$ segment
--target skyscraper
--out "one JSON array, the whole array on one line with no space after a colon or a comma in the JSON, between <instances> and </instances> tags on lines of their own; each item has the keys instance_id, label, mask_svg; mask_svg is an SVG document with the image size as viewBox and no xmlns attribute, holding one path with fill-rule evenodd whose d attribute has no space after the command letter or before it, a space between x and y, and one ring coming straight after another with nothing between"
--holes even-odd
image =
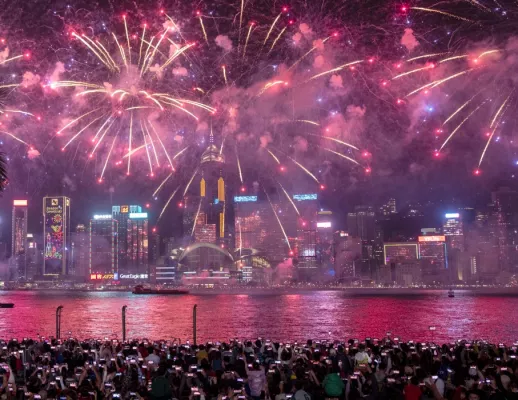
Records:
<instances>
[{"instance_id":1,"label":"skyscraper","mask_svg":"<svg viewBox=\"0 0 518 400\"><path fill-rule=\"evenodd\" d=\"M128 256L128 222L130 213L142 213L142 207L138 205L116 205L112 207L112 217L117 220L118 224L118 268L120 272L127 273L131 273Z\"/></svg>"},{"instance_id":2,"label":"skyscraper","mask_svg":"<svg viewBox=\"0 0 518 400\"><path fill-rule=\"evenodd\" d=\"M60 196L56 197L43 197L44 237L44 252L43 275L66 275L69 264L68 249L70 242L70 201L69 197Z\"/></svg>"},{"instance_id":3,"label":"skyscraper","mask_svg":"<svg viewBox=\"0 0 518 400\"><path fill-rule=\"evenodd\" d=\"M83 224L78 224L75 229L75 231L71 233L72 251L70 274L71 275L79 280L84 280L88 277L90 260L90 240L89 229Z\"/></svg>"},{"instance_id":4,"label":"skyscraper","mask_svg":"<svg viewBox=\"0 0 518 400\"><path fill-rule=\"evenodd\" d=\"M105 215L96 215L90 220L89 239L90 246L89 250L89 274L114 274L118 272L118 222L109 214Z\"/></svg>"},{"instance_id":5,"label":"skyscraper","mask_svg":"<svg viewBox=\"0 0 518 400\"><path fill-rule=\"evenodd\" d=\"M297 248L296 250L298 262L297 267L299 271L299 277L303 279L305 274L313 275L315 271L311 272L306 270L314 270L319 267L317 260L317 224L318 216L317 214L319 209L318 204L318 198L317 194L294 194L292 198L296 207L298 212L297 225Z\"/></svg>"},{"instance_id":6,"label":"skyscraper","mask_svg":"<svg viewBox=\"0 0 518 400\"><path fill-rule=\"evenodd\" d=\"M134 274L149 274L149 249L148 214L144 212L139 212L137 213L129 213L129 217L127 221L127 233L126 237L127 249L126 255L127 265L127 272Z\"/></svg>"},{"instance_id":7,"label":"skyscraper","mask_svg":"<svg viewBox=\"0 0 518 400\"><path fill-rule=\"evenodd\" d=\"M463 254L466 248L464 229L464 224L462 219L462 215L458 212L445 213L442 227L443 233L446 238L446 244L448 256L447 261L450 267L450 279L463 281L467 280L469 266L466 259L464 259Z\"/></svg>"},{"instance_id":8,"label":"skyscraper","mask_svg":"<svg viewBox=\"0 0 518 400\"><path fill-rule=\"evenodd\" d=\"M27 222L28 204L27 200L13 200L12 221L12 238L11 255L12 259L11 280L22 280L26 279L26 274L27 262L26 258L27 242Z\"/></svg>"},{"instance_id":9,"label":"skyscraper","mask_svg":"<svg viewBox=\"0 0 518 400\"><path fill-rule=\"evenodd\" d=\"M36 277L41 275L41 258L40 249L38 249L38 245L32 233L27 233L27 241L26 260L27 264L26 273L26 281L33 281Z\"/></svg>"},{"instance_id":10,"label":"skyscraper","mask_svg":"<svg viewBox=\"0 0 518 400\"><path fill-rule=\"evenodd\" d=\"M316 235L316 256L319 267L326 273L330 273L330 271L334 270L334 247L333 245L334 241L334 224L333 215L331 211L322 210L317 212Z\"/></svg>"},{"instance_id":11,"label":"skyscraper","mask_svg":"<svg viewBox=\"0 0 518 400\"><path fill-rule=\"evenodd\" d=\"M446 237L443 235L430 235L428 236L419 236L418 239L419 253L422 276L425 283L438 282L448 282L450 277L446 273L448 268L448 264L446 244Z\"/></svg>"},{"instance_id":12,"label":"skyscraper","mask_svg":"<svg viewBox=\"0 0 518 400\"><path fill-rule=\"evenodd\" d=\"M348 232L350 236L357 237L363 240L374 240L376 235L376 226L375 213L372 207L368 206L356 206L353 212L348 213L347 218Z\"/></svg>"},{"instance_id":13,"label":"skyscraper","mask_svg":"<svg viewBox=\"0 0 518 400\"><path fill-rule=\"evenodd\" d=\"M229 219L227 214L226 199L225 168L225 158L218 147L214 144L214 138L211 131L208 146L201 156L199 172L194 174L191 189L184 198L184 216L183 220L184 232L184 237L190 237L190 241L218 244L228 248L229 242L229 233L228 229ZM200 214L204 214L204 217L200 219ZM208 226L202 226L201 222Z\"/></svg>"}]
</instances>

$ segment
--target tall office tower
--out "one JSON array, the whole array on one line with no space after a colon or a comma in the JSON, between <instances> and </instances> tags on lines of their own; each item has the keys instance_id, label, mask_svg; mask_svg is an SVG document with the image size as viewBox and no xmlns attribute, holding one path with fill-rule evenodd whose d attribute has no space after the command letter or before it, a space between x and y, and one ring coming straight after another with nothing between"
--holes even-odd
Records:
<instances>
[{"instance_id":1,"label":"tall office tower","mask_svg":"<svg viewBox=\"0 0 518 400\"><path fill-rule=\"evenodd\" d=\"M496 191L492 193L492 209L490 213L490 222L495 233L497 240L499 256L498 265L499 272L506 271L513 274L518 272L518 192L506 187L501 187Z\"/></svg>"},{"instance_id":2,"label":"tall office tower","mask_svg":"<svg viewBox=\"0 0 518 400\"><path fill-rule=\"evenodd\" d=\"M27 265L26 253L27 247L27 224L28 204L27 200L13 200L12 221L12 236L11 257L10 280L25 280L28 272L26 271Z\"/></svg>"},{"instance_id":3,"label":"tall office tower","mask_svg":"<svg viewBox=\"0 0 518 400\"><path fill-rule=\"evenodd\" d=\"M90 245L89 252L89 274L114 274L118 272L118 221L114 219L110 213L105 215L94 215L90 222L90 226L89 231L90 235L89 240Z\"/></svg>"},{"instance_id":4,"label":"tall office tower","mask_svg":"<svg viewBox=\"0 0 518 400\"><path fill-rule=\"evenodd\" d=\"M126 257L127 263L127 272L134 274L149 274L149 249L148 214L145 212L140 212L136 213L129 213L129 217L127 223L126 241L127 247Z\"/></svg>"},{"instance_id":5,"label":"tall office tower","mask_svg":"<svg viewBox=\"0 0 518 400\"><path fill-rule=\"evenodd\" d=\"M135 214L142 213L142 207L138 205L116 205L112 207L112 217L117 220L118 224L118 266L119 272L126 273L131 273L129 264L128 253L128 228L129 216L131 213Z\"/></svg>"},{"instance_id":6,"label":"tall office tower","mask_svg":"<svg viewBox=\"0 0 518 400\"><path fill-rule=\"evenodd\" d=\"M392 198L388 200L388 202L380 207L380 214L384 217L389 217L389 216L397 213L396 204L396 199Z\"/></svg>"},{"instance_id":7,"label":"tall office tower","mask_svg":"<svg viewBox=\"0 0 518 400\"><path fill-rule=\"evenodd\" d=\"M426 236L419 236L418 240L420 263L422 274L422 278L424 282L429 284L435 282L449 283L451 277L447 274L448 264L446 241L446 236L442 235L430 235Z\"/></svg>"},{"instance_id":8,"label":"tall office tower","mask_svg":"<svg viewBox=\"0 0 518 400\"><path fill-rule=\"evenodd\" d=\"M43 232L44 246L43 275L63 276L67 274L69 265L70 226L70 198L62 196L55 197L43 197L43 208L44 228Z\"/></svg>"},{"instance_id":9,"label":"tall office tower","mask_svg":"<svg viewBox=\"0 0 518 400\"><path fill-rule=\"evenodd\" d=\"M349 283L356 275L356 269L361 257L361 240L348 235L348 233L344 231L338 231L334 233L335 263L334 261L335 279L338 281L344 283Z\"/></svg>"},{"instance_id":10,"label":"tall office tower","mask_svg":"<svg viewBox=\"0 0 518 400\"><path fill-rule=\"evenodd\" d=\"M72 248L70 274L78 280L87 280L90 268L90 238L89 229L83 224L78 224L75 229L75 230L71 235Z\"/></svg>"},{"instance_id":11,"label":"tall office tower","mask_svg":"<svg viewBox=\"0 0 518 400\"><path fill-rule=\"evenodd\" d=\"M259 201L257 196L234 196L235 238L236 253L254 249L258 250L274 265L284 261L286 257L294 255L294 247L291 247L293 253L290 254L290 248L292 244L293 239L296 235L296 224L297 220L295 212L291 204L277 202L274 198L271 203L267 201Z\"/></svg>"},{"instance_id":12,"label":"tall office tower","mask_svg":"<svg viewBox=\"0 0 518 400\"><path fill-rule=\"evenodd\" d=\"M41 257L40 250L36 241L32 233L27 233L27 241L26 260L27 264L26 273L26 281L34 281L37 277L41 275Z\"/></svg>"},{"instance_id":13,"label":"tall office tower","mask_svg":"<svg viewBox=\"0 0 518 400\"><path fill-rule=\"evenodd\" d=\"M297 226L297 233L296 252L298 261L297 266L300 278L309 278L316 273L315 269L319 267L317 260L317 215L319 208L317 194L293 194L292 199L298 211Z\"/></svg>"},{"instance_id":14,"label":"tall office tower","mask_svg":"<svg viewBox=\"0 0 518 400\"><path fill-rule=\"evenodd\" d=\"M156 264L159 260L161 256L161 241L160 235L156 232L156 228L153 228L150 237L150 263L152 264Z\"/></svg>"},{"instance_id":15,"label":"tall office tower","mask_svg":"<svg viewBox=\"0 0 518 400\"><path fill-rule=\"evenodd\" d=\"M450 280L455 281L459 280L464 281L468 280L469 270L469 266L467 260L463 255L466 249L466 238L464 232L464 224L462 219L462 215L458 212L449 212L444 215L442 230L445 237L448 256L448 261L450 273Z\"/></svg>"},{"instance_id":16,"label":"tall office tower","mask_svg":"<svg viewBox=\"0 0 518 400\"><path fill-rule=\"evenodd\" d=\"M316 256L319 267L327 274L334 270L334 234L333 225L334 227L333 215L331 211L326 211L322 210L317 212L316 235Z\"/></svg>"},{"instance_id":17,"label":"tall office tower","mask_svg":"<svg viewBox=\"0 0 518 400\"><path fill-rule=\"evenodd\" d=\"M218 244L224 247L228 247L229 243L229 234L228 230L229 220L227 213L226 202L225 167L225 158L218 147L214 144L214 138L211 131L209 138L209 145L203 153L200 160L200 172L193 177L193 184L190 191L184 198L184 216L183 220L184 230L184 236L191 238L191 241L207 243ZM204 221L205 227L199 224ZM200 214L205 215L200 220Z\"/></svg>"},{"instance_id":18,"label":"tall office tower","mask_svg":"<svg viewBox=\"0 0 518 400\"><path fill-rule=\"evenodd\" d=\"M356 206L354 212L348 213L347 218L348 232L350 236L359 238L362 240L371 240L375 239L376 233L376 226L375 213L372 207L368 206Z\"/></svg>"}]
</instances>

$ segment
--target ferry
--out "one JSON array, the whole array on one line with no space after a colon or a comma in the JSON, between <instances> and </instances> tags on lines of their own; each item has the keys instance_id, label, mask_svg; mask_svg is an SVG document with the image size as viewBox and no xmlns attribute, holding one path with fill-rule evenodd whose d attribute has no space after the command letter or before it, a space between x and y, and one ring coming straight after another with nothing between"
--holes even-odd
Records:
<instances>
[{"instance_id":1,"label":"ferry","mask_svg":"<svg viewBox=\"0 0 518 400\"><path fill-rule=\"evenodd\" d=\"M14 303L0 303L0 308L14 308Z\"/></svg>"},{"instance_id":2,"label":"ferry","mask_svg":"<svg viewBox=\"0 0 518 400\"><path fill-rule=\"evenodd\" d=\"M453 289L450 289L448 292L448 297L451 298L455 297Z\"/></svg>"},{"instance_id":3,"label":"ferry","mask_svg":"<svg viewBox=\"0 0 518 400\"><path fill-rule=\"evenodd\" d=\"M153 295L157 294L162 295L180 295L189 294L189 290L171 289L156 289L146 288L142 285L138 285L133 289L132 294L141 295Z\"/></svg>"}]
</instances>

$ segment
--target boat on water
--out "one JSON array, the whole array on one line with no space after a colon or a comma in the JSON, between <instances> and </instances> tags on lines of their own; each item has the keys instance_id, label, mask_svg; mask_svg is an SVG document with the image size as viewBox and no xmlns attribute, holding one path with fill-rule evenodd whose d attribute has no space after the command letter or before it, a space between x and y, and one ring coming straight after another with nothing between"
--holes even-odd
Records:
<instances>
[{"instance_id":1,"label":"boat on water","mask_svg":"<svg viewBox=\"0 0 518 400\"><path fill-rule=\"evenodd\" d=\"M14 308L14 303L0 303L0 308Z\"/></svg>"},{"instance_id":2,"label":"boat on water","mask_svg":"<svg viewBox=\"0 0 518 400\"><path fill-rule=\"evenodd\" d=\"M146 288L142 285L138 285L133 289L132 293L138 295L153 295L157 294L162 295L179 295L188 294L189 292L188 290L172 289L156 289Z\"/></svg>"},{"instance_id":3,"label":"boat on water","mask_svg":"<svg viewBox=\"0 0 518 400\"><path fill-rule=\"evenodd\" d=\"M452 298L455 297L453 289L450 289L448 292L448 297Z\"/></svg>"}]
</instances>

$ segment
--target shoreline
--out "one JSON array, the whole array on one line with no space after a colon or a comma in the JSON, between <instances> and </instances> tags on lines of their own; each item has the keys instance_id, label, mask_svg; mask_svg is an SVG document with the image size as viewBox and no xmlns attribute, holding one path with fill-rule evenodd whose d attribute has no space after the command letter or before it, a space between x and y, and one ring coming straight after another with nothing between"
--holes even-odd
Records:
<instances>
[{"instance_id":1,"label":"shoreline","mask_svg":"<svg viewBox=\"0 0 518 400\"><path fill-rule=\"evenodd\" d=\"M193 288L185 287L190 292L185 296L194 295L210 295L214 294L245 295L288 295L309 294L315 292L333 292L349 296L412 296L435 295L447 295L449 288L356 288L340 288L336 287L304 288L291 288L283 287L261 288L244 288L240 287L230 288ZM453 288L455 295L460 297L481 295L488 296L514 296L518 297L518 287L463 287L461 288ZM124 293L131 294L131 288L115 290L111 289L91 289L81 288L77 289L69 288L32 288L28 289L22 288L1 288L0 293L23 292L45 292L92 293ZM166 294L152 294L147 296L170 296Z\"/></svg>"}]
</instances>

